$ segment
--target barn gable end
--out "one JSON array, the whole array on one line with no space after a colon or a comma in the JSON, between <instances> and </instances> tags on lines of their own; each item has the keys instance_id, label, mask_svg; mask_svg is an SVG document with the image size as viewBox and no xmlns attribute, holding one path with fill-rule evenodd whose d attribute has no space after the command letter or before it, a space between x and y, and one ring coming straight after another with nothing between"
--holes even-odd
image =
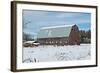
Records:
<instances>
[{"instance_id":1,"label":"barn gable end","mask_svg":"<svg viewBox=\"0 0 100 73\"><path fill-rule=\"evenodd\" d=\"M68 39L68 43L71 45L80 45L80 35L79 30L77 25L74 25L74 27L73 25Z\"/></svg>"}]
</instances>

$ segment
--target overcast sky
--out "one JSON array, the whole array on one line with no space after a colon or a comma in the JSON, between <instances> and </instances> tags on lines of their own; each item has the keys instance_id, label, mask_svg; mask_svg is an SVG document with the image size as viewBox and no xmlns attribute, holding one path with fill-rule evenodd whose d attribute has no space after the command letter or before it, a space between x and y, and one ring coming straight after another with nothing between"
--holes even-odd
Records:
<instances>
[{"instance_id":1,"label":"overcast sky","mask_svg":"<svg viewBox=\"0 0 100 73\"><path fill-rule=\"evenodd\" d=\"M63 12L49 11L43 11L29 10L23 10L23 14L22 12L23 16L23 24L24 28L23 26L23 31L27 33L33 34L37 33L40 29L42 27L54 26L61 25L69 25L76 24L79 28L79 30L89 30L91 27L91 14L89 13L84 13L80 12L82 13L76 12Z\"/></svg>"}]
</instances>

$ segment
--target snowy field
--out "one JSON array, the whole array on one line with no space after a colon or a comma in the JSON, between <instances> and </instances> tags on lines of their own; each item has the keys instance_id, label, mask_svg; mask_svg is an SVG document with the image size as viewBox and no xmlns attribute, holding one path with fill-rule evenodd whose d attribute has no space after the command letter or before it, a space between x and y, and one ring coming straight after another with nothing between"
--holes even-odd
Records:
<instances>
[{"instance_id":1,"label":"snowy field","mask_svg":"<svg viewBox=\"0 0 100 73\"><path fill-rule=\"evenodd\" d=\"M90 44L82 44L80 45L75 45L69 46L71 45L65 46L52 46L48 45L47 47L47 45L43 46L33 47L27 47L23 48L23 63L27 63L42 62L57 61L62 61L77 60L87 60L91 58L91 48Z\"/></svg>"}]
</instances>

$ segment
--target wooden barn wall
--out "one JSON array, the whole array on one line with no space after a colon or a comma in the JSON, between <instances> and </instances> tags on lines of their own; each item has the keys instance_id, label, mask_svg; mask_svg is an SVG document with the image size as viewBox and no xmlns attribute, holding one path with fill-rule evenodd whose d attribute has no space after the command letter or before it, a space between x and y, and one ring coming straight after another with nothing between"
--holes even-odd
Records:
<instances>
[{"instance_id":1,"label":"wooden barn wall","mask_svg":"<svg viewBox=\"0 0 100 73\"><path fill-rule=\"evenodd\" d=\"M44 38L38 39L38 42L42 45L67 45L68 43L68 37L62 37L58 38Z\"/></svg>"},{"instance_id":2,"label":"wooden barn wall","mask_svg":"<svg viewBox=\"0 0 100 73\"><path fill-rule=\"evenodd\" d=\"M80 45L80 35L78 27L75 25L72 27L68 40L69 38L68 43L71 45Z\"/></svg>"}]
</instances>

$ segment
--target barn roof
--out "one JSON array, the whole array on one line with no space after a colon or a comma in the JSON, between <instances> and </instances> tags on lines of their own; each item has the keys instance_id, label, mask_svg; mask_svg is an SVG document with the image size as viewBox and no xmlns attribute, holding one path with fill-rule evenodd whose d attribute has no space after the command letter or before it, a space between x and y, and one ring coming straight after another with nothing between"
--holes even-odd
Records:
<instances>
[{"instance_id":1,"label":"barn roof","mask_svg":"<svg viewBox=\"0 0 100 73\"><path fill-rule=\"evenodd\" d=\"M68 37L71 31L71 29L73 25L63 25L61 26L57 26L45 27L41 28L39 32L38 33L37 38L48 38L61 37Z\"/></svg>"}]
</instances>

